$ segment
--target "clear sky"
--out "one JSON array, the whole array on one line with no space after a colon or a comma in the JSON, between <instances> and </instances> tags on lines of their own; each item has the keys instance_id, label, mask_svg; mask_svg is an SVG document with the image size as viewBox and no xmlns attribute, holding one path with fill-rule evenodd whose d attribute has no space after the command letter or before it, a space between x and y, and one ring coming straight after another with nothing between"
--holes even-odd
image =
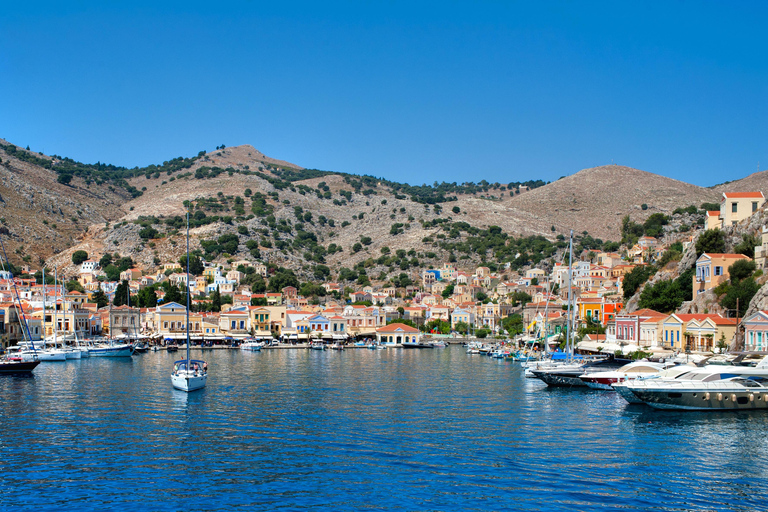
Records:
<instances>
[{"instance_id":1,"label":"clear sky","mask_svg":"<svg viewBox=\"0 0 768 512\"><path fill-rule=\"evenodd\" d=\"M289 1L73 2L7 2L0 16L0 136L16 144L86 162L105 162L134 167L214 149L218 145L251 144L266 154L307 167L372 175L415 184L434 182L552 180L588 167L614 162L705 186L739 178L768 167L768 47L766 2L548 2Z\"/></svg>"}]
</instances>

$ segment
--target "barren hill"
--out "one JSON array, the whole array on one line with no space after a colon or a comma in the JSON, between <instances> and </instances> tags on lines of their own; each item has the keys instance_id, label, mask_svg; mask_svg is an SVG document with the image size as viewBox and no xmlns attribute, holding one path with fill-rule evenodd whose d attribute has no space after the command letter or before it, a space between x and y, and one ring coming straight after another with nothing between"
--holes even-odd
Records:
<instances>
[{"instance_id":1,"label":"barren hill","mask_svg":"<svg viewBox=\"0 0 768 512\"><path fill-rule=\"evenodd\" d=\"M656 212L670 213L677 207L717 200L719 192L623 166L607 166L587 169L536 189L518 192L496 183L445 194L445 198L417 196L394 184L356 175L318 171L269 157L249 145L218 149L189 158L178 157L160 165L137 169L69 162L70 184L60 183L63 173L60 159L26 151L0 140L0 214L11 234L11 247L21 250L10 258L16 262L24 255L36 265L39 256L58 266L67 266L73 250L84 249L94 256L109 252L129 256L146 269L158 262L177 258L183 250L182 235L174 218L185 213L185 203L206 220L192 229L192 248L213 243L223 234L237 235L241 243L233 257L250 257L257 252L262 260L311 273L312 266L322 260L333 270L400 251L409 252L410 265L396 264L418 276L417 266L443 263L469 233L455 228L457 222L477 230L496 225L512 236L542 235L550 239L571 229L607 240L618 240L621 218L628 214L637 222ZM469 264L480 261L483 256L471 251L457 255ZM337 250L318 255L334 245ZM371 271L383 271L379 263Z\"/></svg>"},{"instance_id":2,"label":"barren hill","mask_svg":"<svg viewBox=\"0 0 768 512\"><path fill-rule=\"evenodd\" d=\"M678 207L718 200L718 193L713 190L693 185L629 167L612 165L585 169L527 193L516 196L508 201L510 210L527 214L534 225L545 231L550 230L553 224L559 233L572 228L577 232L587 230L592 236L614 240L620 238L621 218L628 213L634 221L642 221L655 211L668 214ZM642 209L643 204L647 204L647 210Z\"/></svg>"},{"instance_id":3,"label":"barren hill","mask_svg":"<svg viewBox=\"0 0 768 512\"><path fill-rule=\"evenodd\" d=\"M749 191L761 191L765 194L768 194L768 171L760 171L749 175L744 178L714 186L712 188L717 194L717 199L719 202L722 192Z\"/></svg>"}]
</instances>

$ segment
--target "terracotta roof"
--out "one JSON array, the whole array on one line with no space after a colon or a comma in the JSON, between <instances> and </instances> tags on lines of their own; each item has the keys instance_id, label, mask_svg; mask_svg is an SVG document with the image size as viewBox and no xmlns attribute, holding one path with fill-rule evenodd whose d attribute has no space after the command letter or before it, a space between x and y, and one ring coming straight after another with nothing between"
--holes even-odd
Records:
<instances>
[{"instance_id":1,"label":"terracotta roof","mask_svg":"<svg viewBox=\"0 0 768 512\"><path fill-rule=\"evenodd\" d=\"M737 254L715 253L703 253L702 256L707 256L711 258L734 259L750 259L749 257L742 254Z\"/></svg>"},{"instance_id":2,"label":"terracotta roof","mask_svg":"<svg viewBox=\"0 0 768 512\"><path fill-rule=\"evenodd\" d=\"M724 192L723 195L724 198L764 198L763 192L758 191L756 192Z\"/></svg>"},{"instance_id":3,"label":"terracotta roof","mask_svg":"<svg viewBox=\"0 0 768 512\"><path fill-rule=\"evenodd\" d=\"M377 332L387 333L392 332L396 332L398 331L408 333L417 333L420 331L413 327L400 323L392 323L377 329Z\"/></svg>"},{"instance_id":4,"label":"terracotta roof","mask_svg":"<svg viewBox=\"0 0 768 512\"><path fill-rule=\"evenodd\" d=\"M720 215L720 211L718 210L714 211L708 211L706 212L708 216L718 216Z\"/></svg>"}]
</instances>

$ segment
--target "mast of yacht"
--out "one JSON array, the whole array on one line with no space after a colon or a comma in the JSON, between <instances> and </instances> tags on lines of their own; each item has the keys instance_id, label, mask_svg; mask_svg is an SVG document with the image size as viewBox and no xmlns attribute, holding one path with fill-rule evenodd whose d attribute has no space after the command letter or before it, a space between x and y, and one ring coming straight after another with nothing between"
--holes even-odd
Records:
<instances>
[{"instance_id":1,"label":"mast of yacht","mask_svg":"<svg viewBox=\"0 0 768 512\"><path fill-rule=\"evenodd\" d=\"M572 332L573 328L572 323L572 280L573 240L573 229L570 230L569 253L568 286L568 300L567 315L566 338L566 348L567 358L570 360L572 356Z\"/></svg>"},{"instance_id":2,"label":"mast of yacht","mask_svg":"<svg viewBox=\"0 0 768 512\"><path fill-rule=\"evenodd\" d=\"M58 320L58 286L57 269L55 266L54 289L54 326L53 341L54 349L58 348L57 347L57 342Z\"/></svg>"},{"instance_id":3,"label":"mast of yacht","mask_svg":"<svg viewBox=\"0 0 768 512\"><path fill-rule=\"evenodd\" d=\"M186 250L187 254L186 277L186 350L187 368L191 369L190 356L190 345L189 322L190 296L189 277L190 256L189 255L189 211L186 212Z\"/></svg>"},{"instance_id":4,"label":"mast of yacht","mask_svg":"<svg viewBox=\"0 0 768 512\"><path fill-rule=\"evenodd\" d=\"M547 299L545 303L544 317L543 322L544 344L544 353L547 354L549 353L548 340L548 304L550 297L550 292L549 277L547 277Z\"/></svg>"},{"instance_id":5,"label":"mast of yacht","mask_svg":"<svg viewBox=\"0 0 768 512\"><path fill-rule=\"evenodd\" d=\"M35 354L37 353L29 331L29 326L23 311L14 277L11 273L11 281L16 299L18 310L18 316L23 338L26 334L26 339L28 339ZM5 272L5 262L10 266L10 264L2 238L0 238L0 247L2 250L4 261L0 261L0 267Z\"/></svg>"},{"instance_id":6,"label":"mast of yacht","mask_svg":"<svg viewBox=\"0 0 768 512\"><path fill-rule=\"evenodd\" d=\"M47 311L46 306L46 293L45 270L45 266L42 269L42 275L43 297L43 303L42 326L42 336L43 344L45 343L46 333L46 315Z\"/></svg>"}]
</instances>

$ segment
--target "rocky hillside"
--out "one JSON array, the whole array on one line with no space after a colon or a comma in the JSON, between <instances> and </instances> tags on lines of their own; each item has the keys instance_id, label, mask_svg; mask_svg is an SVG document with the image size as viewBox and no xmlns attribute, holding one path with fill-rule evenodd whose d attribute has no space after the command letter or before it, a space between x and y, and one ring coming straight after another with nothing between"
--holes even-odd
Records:
<instances>
[{"instance_id":1,"label":"rocky hillside","mask_svg":"<svg viewBox=\"0 0 768 512\"><path fill-rule=\"evenodd\" d=\"M716 191L700 187L647 172L623 166L612 165L582 170L542 187L510 199L508 207L514 214L524 216L537 231L545 233L554 225L558 232L564 232L571 228L578 232L586 230L595 238L618 240L622 216L629 214L634 221L644 221L649 215L659 212L669 215L675 209L682 206L697 205L719 199ZM643 204L647 204L647 210L642 209Z\"/></svg>"},{"instance_id":2,"label":"rocky hillside","mask_svg":"<svg viewBox=\"0 0 768 512\"><path fill-rule=\"evenodd\" d=\"M532 190L519 185L478 184L446 191L423 187L409 187L364 176L317 171L268 157L249 145L217 149L139 169L127 169L100 164L88 165L23 150L0 140L0 216L4 216L16 262L24 255L35 264L42 256L52 265L66 267L74 250L83 249L94 256L108 252L131 257L147 269L157 262L178 258L183 251L183 230L179 229L180 218L190 204L198 218L191 231L193 249L213 245L224 235L236 236L240 243L233 253L214 251L209 256L254 257L309 273L319 263L336 269L402 251L410 253L382 266L379 262L367 264L373 272L412 270L418 265L442 264L452 255L468 265L495 256L479 254L470 241L470 231L499 225L503 233L514 236L539 235L551 240L571 229L605 240L619 240L621 218L628 214L639 223L655 212L671 213L677 207L717 200L719 192L626 167L610 166L587 169Z\"/></svg>"}]
</instances>

